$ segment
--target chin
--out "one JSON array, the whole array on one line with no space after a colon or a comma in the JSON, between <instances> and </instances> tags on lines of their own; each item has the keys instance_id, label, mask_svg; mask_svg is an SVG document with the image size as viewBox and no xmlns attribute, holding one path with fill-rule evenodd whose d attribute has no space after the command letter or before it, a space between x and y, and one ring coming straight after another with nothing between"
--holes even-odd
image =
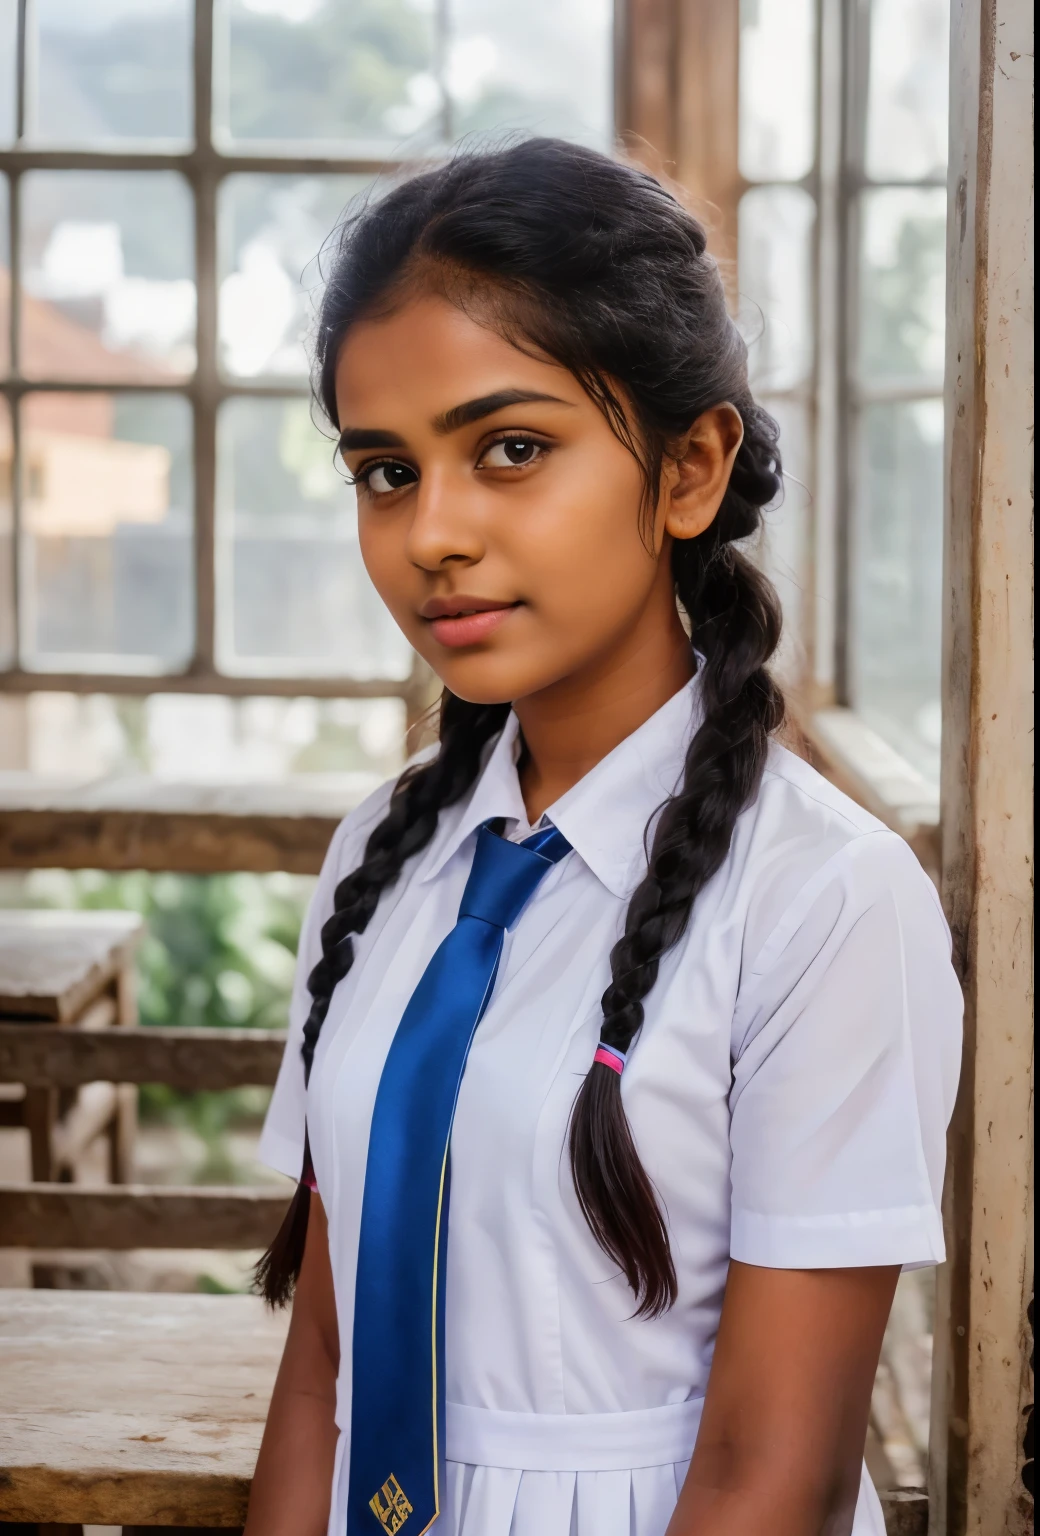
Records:
<instances>
[{"instance_id":1,"label":"chin","mask_svg":"<svg viewBox=\"0 0 1040 1536\"><path fill-rule=\"evenodd\" d=\"M529 663L521 664L517 658L512 661L504 657L474 652L465 657L458 654L449 659L438 657L436 662L431 658L426 658L449 691L470 704L496 704L509 703L535 692L555 681L556 677L543 677Z\"/></svg>"}]
</instances>

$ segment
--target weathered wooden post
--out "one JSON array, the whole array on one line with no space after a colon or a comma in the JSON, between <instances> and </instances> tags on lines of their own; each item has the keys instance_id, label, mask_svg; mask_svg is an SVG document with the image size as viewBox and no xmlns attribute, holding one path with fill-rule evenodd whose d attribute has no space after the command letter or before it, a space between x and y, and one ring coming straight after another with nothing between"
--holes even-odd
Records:
<instances>
[{"instance_id":1,"label":"weathered wooden post","mask_svg":"<svg viewBox=\"0 0 1040 1536\"><path fill-rule=\"evenodd\" d=\"M940 1273L932 1418L930 1531L947 1535L1031 1532L1033 1501L1023 1474L1023 1436L1032 1396L1029 1306L1032 1290L1032 1000L1032 554L1033 12L1028 0L955 0L952 9L946 380L946 612L942 794L943 894L966 992L965 1068L953 1127L946 1204L949 1262Z\"/></svg>"}]
</instances>

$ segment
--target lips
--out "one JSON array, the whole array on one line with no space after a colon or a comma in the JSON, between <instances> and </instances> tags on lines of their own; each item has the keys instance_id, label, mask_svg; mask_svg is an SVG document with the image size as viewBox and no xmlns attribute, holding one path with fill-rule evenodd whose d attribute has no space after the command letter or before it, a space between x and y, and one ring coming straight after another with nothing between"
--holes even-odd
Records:
<instances>
[{"instance_id":1,"label":"lips","mask_svg":"<svg viewBox=\"0 0 1040 1536\"><path fill-rule=\"evenodd\" d=\"M420 610L420 616L429 622L432 633L439 643L451 648L456 648L476 644L486 639L506 622L520 605L462 594L452 598L434 598L427 601Z\"/></svg>"}]
</instances>

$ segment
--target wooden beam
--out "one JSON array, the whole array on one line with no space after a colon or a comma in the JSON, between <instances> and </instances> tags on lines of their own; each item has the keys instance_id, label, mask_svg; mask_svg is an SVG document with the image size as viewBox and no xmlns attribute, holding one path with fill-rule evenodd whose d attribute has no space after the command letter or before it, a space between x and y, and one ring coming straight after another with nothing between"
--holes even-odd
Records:
<instances>
[{"instance_id":1,"label":"wooden beam","mask_svg":"<svg viewBox=\"0 0 1040 1536\"><path fill-rule=\"evenodd\" d=\"M290 1194L279 1188L174 1188L134 1185L95 1188L40 1183L31 1185L0 1184L0 1240L3 1246L36 1249L94 1249L124 1251L132 1249L210 1248L228 1250L264 1248L271 1241L285 1213Z\"/></svg>"},{"instance_id":2,"label":"wooden beam","mask_svg":"<svg viewBox=\"0 0 1040 1536\"><path fill-rule=\"evenodd\" d=\"M709 249L723 264L731 301L736 297L737 214L743 183L739 169L739 74L740 6L732 0L678 0L676 93L675 176L687 193L693 210L709 230Z\"/></svg>"},{"instance_id":3,"label":"wooden beam","mask_svg":"<svg viewBox=\"0 0 1040 1536\"><path fill-rule=\"evenodd\" d=\"M42 1088L67 1088L97 1081L138 1084L159 1083L185 1090L222 1090L244 1085L273 1086L285 1047L285 1033L264 1030L135 1028L90 1032L34 1023L0 1023L0 1081Z\"/></svg>"},{"instance_id":4,"label":"wooden beam","mask_svg":"<svg viewBox=\"0 0 1040 1536\"><path fill-rule=\"evenodd\" d=\"M618 135L634 158L656 174L663 172L674 174L676 137L677 0L618 0L617 12L616 89L616 119Z\"/></svg>"},{"instance_id":5,"label":"wooden beam","mask_svg":"<svg viewBox=\"0 0 1040 1536\"><path fill-rule=\"evenodd\" d=\"M49 781L24 773L0 773L0 868L23 869L55 867L212 873L230 870L317 874L336 825L376 787L377 777L368 774L302 775L279 783L201 784L158 782L142 775L82 782Z\"/></svg>"},{"instance_id":6,"label":"wooden beam","mask_svg":"<svg viewBox=\"0 0 1040 1536\"><path fill-rule=\"evenodd\" d=\"M942 774L943 894L966 996L965 1063L951 1135L945 1206L949 1259L939 1276L930 1465L933 1529L945 1536L1032 1531L1033 1500L1022 1477L1027 1413L1032 1412L1031 1329L1026 1313L1033 1289L1032 1210L1033 1129L1032 790L1033 12L1026 0L955 0L952 9L946 372L946 602Z\"/></svg>"},{"instance_id":7,"label":"wooden beam","mask_svg":"<svg viewBox=\"0 0 1040 1536\"><path fill-rule=\"evenodd\" d=\"M677 182L694 214L707 226L710 250L722 262L731 300L735 295L735 269L738 202L743 189L738 162L739 59L739 7L734 0L619 0L616 105L618 134L632 157L652 172Z\"/></svg>"}]
</instances>

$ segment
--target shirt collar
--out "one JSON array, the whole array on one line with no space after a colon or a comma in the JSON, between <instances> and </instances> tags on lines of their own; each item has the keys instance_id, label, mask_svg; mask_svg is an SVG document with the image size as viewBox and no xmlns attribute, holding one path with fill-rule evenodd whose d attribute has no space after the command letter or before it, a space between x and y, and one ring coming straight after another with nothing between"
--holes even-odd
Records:
<instances>
[{"instance_id":1,"label":"shirt collar","mask_svg":"<svg viewBox=\"0 0 1040 1536\"><path fill-rule=\"evenodd\" d=\"M564 835L585 863L607 889L620 899L630 894L642 877L646 861L644 842L647 823L681 784L687 747L700 720L699 681L696 676L547 810L545 815ZM527 822L516 768L518 720L511 712L462 811L436 835L419 879L433 880L473 832L488 819L503 817Z\"/></svg>"}]
</instances>

